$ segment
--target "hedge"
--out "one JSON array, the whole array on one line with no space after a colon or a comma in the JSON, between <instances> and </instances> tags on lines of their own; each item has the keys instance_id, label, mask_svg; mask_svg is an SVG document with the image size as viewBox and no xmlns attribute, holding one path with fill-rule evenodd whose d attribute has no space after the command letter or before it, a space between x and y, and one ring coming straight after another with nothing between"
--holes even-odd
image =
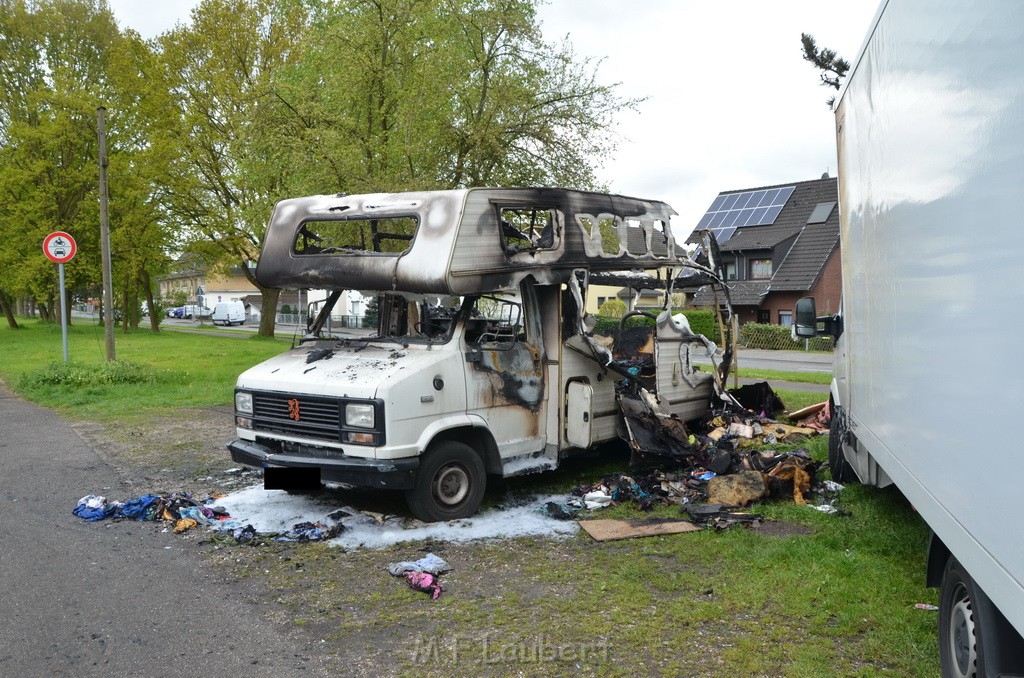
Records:
<instances>
[{"instance_id":1,"label":"hedge","mask_svg":"<svg viewBox=\"0 0 1024 678\"><path fill-rule=\"evenodd\" d=\"M714 342L718 342L720 337L717 320L713 311L688 309L673 311L673 314L682 313L688 320L692 331L697 334L702 334ZM595 333L607 335L614 333L618 330L620 319L598 316L597 323L594 329ZM628 318L625 323L625 328L629 328L651 326L655 324L655 320L643 315L636 315Z\"/></svg>"},{"instance_id":2,"label":"hedge","mask_svg":"<svg viewBox=\"0 0 1024 678\"><path fill-rule=\"evenodd\" d=\"M755 349L786 350L805 350L805 339L793 340L790 327L772 324L746 323L740 327L739 343L746 348ZM816 337L808 341L808 349L814 351L831 351L834 347L834 341L829 337Z\"/></svg>"}]
</instances>

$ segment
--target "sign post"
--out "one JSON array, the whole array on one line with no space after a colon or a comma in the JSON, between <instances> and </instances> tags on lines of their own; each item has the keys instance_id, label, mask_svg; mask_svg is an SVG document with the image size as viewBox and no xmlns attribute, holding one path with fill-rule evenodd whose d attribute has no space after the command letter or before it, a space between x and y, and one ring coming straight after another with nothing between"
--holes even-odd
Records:
<instances>
[{"instance_id":1,"label":"sign post","mask_svg":"<svg viewBox=\"0 0 1024 678\"><path fill-rule=\"evenodd\" d=\"M43 252L52 261L58 264L59 278L63 357L65 362L69 361L67 321L68 308L66 300L64 264L72 259L77 252L77 244L73 237L65 232L60 231L49 234L43 241Z\"/></svg>"}]
</instances>

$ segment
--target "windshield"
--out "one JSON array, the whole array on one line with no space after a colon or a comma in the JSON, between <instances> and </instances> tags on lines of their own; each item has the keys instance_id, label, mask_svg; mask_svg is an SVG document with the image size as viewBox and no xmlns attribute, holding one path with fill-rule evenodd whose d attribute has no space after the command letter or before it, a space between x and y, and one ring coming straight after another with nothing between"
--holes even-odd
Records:
<instances>
[{"instance_id":1,"label":"windshield","mask_svg":"<svg viewBox=\"0 0 1024 678\"><path fill-rule=\"evenodd\" d=\"M349 341L382 341L405 344L412 343L444 343L450 340L455 321L462 308L463 300L461 296L376 293L365 292L361 295L365 302L365 311L355 324L351 322L352 316L340 315L347 322L342 324L335 321L335 305L341 293L337 292L331 295L315 320L311 324L304 340L338 339Z\"/></svg>"},{"instance_id":2,"label":"windshield","mask_svg":"<svg viewBox=\"0 0 1024 678\"><path fill-rule=\"evenodd\" d=\"M332 310L340 293L331 295L310 328L303 341L329 340L383 342L405 344L415 343L438 344L450 341L459 317L464 318L466 342L472 344L507 344L523 338L525 331L521 304L515 294L496 294L466 297L441 295L379 294L364 293L363 297L368 300L359 328L332 322Z\"/></svg>"}]
</instances>

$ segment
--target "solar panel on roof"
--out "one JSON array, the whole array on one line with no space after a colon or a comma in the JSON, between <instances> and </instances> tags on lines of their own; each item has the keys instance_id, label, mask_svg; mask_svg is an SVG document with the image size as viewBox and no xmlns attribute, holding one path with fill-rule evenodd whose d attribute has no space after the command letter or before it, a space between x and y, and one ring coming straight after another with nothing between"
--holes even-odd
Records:
<instances>
[{"instance_id":1,"label":"solar panel on roof","mask_svg":"<svg viewBox=\"0 0 1024 678\"><path fill-rule=\"evenodd\" d=\"M737 228L749 226L772 225L795 190L795 186L741 192L717 196L698 224L697 230L711 229L719 244L725 243L735 232Z\"/></svg>"}]
</instances>

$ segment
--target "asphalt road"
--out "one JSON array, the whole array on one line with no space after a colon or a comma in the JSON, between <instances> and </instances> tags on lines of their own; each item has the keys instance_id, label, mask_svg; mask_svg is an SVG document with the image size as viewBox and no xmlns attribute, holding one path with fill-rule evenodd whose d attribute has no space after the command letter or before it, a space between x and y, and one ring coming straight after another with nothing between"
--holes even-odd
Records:
<instances>
[{"instance_id":1,"label":"asphalt road","mask_svg":"<svg viewBox=\"0 0 1024 678\"><path fill-rule=\"evenodd\" d=\"M796 351L749 349L740 349L737 359L738 366L745 369L760 369L790 372L817 372L830 373L832 369L833 357L831 353L820 353ZM695 354L694 362L700 364L709 364L710 360Z\"/></svg>"},{"instance_id":2,"label":"asphalt road","mask_svg":"<svg viewBox=\"0 0 1024 678\"><path fill-rule=\"evenodd\" d=\"M283 618L275 603L248 581L233 578L211 563L205 547L192 538L161 532L153 523L109 522L86 523L70 513L80 497L92 493L120 499L131 499L131 488L59 415L14 397L0 385L0 581L0 675L5 676L272 676L326 676L316 640L305 638Z\"/></svg>"}]
</instances>

